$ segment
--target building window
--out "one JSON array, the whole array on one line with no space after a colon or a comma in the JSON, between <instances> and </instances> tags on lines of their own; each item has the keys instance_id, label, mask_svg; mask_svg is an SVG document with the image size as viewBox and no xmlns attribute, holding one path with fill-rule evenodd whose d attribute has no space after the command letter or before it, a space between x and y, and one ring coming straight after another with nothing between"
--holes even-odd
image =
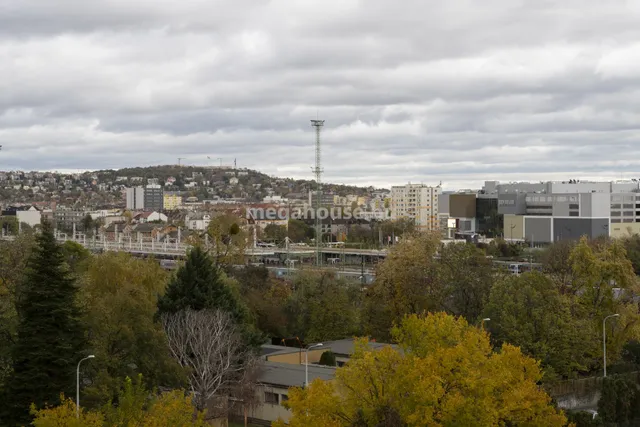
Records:
<instances>
[{"instance_id":1,"label":"building window","mask_svg":"<svg viewBox=\"0 0 640 427\"><path fill-rule=\"evenodd\" d=\"M570 217L578 217L579 215L579 213L574 211L570 211L569 214Z\"/></svg>"},{"instance_id":2,"label":"building window","mask_svg":"<svg viewBox=\"0 0 640 427\"><path fill-rule=\"evenodd\" d=\"M577 204L570 204L569 207L569 209L579 209L579 205Z\"/></svg>"},{"instance_id":3,"label":"building window","mask_svg":"<svg viewBox=\"0 0 640 427\"><path fill-rule=\"evenodd\" d=\"M282 394L280 396L281 400L281 404L282 404L288 400L288 395Z\"/></svg>"},{"instance_id":4,"label":"building window","mask_svg":"<svg viewBox=\"0 0 640 427\"><path fill-rule=\"evenodd\" d=\"M617 219L611 219L611 223L620 223L621 221L619 218Z\"/></svg>"},{"instance_id":5,"label":"building window","mask_svg":"<svg viewBox=\"0 0 640 427\"><path fill-rule=\"evenodd\" d=\"M621 213L618 211L612 211L611 214L612 217L617 217L621 216Z\"/></svg>"},{"instance_id":6,"label":"building window","mask_svg":"<svg viewBox=\"0 0 640 427\"><path fill-rule=\"evenodd\" d=\"M622 222L627 223L631 223L635 221L631 218L624 218Z\"/></svg>"},{"instance_id":7,"label":"building window","mask_svg":"<svg viewBox=\"0 0 640 427\"><path fill-rule=\"evenodd\" d=\"M621 205L619 204L611 204L611 209L620 209L621 207Z\"/></svg>"},{"instance_id":8,"label":"building window","mask_svg":"<svg viewBox=\"0 0 640 427\"><path fill-rule=\"evenodd\" d=\"M634 207L634 205L632 204L623 204L623 208L626 209L633 209Z\"/></svg>"},{"instance_id":9,"label":"building window","mask_svg":"<svg viewBox=\"0 0 640 427\"><path fill-rule=\"evenodd\" d=\"M275 405L279 404L279 394L270 392L266 392L264 393L265 403L271 404L275 404Z\"/></svg>"},{"instance_id":10,"label":"building window","mask_svg":"<svg viewBox=\"0 0 640 427\"><path fill-rule=\"evenodd\" d=\"M634 212L632 211L624 211L622 216L628 217L632 217L634 214Z\"/></svg>"}]
</instances>

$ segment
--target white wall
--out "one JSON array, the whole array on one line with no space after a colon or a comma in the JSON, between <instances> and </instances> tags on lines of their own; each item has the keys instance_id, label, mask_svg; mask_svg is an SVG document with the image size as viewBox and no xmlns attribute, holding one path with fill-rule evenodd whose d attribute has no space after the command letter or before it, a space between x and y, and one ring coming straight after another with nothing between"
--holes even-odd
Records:
<instances>
[{"instance_id":1,"label":"white wall","mask_svg":"<svg viewBox=\"0 0 640 427\"><path fill-rule=\"evenodd\" d=\"M17 220L20 222L25 223L32 227L41 223L41 211L35 210L21 211L17 211L16 214Z\"/></svg>"}]
</instances>

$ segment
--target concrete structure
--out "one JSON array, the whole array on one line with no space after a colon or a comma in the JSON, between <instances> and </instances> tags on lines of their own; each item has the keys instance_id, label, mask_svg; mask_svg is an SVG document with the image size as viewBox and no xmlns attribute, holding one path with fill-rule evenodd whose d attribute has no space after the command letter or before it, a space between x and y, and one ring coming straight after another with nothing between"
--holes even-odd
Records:
<instances>
[{"instance_id":1,"label":"concrete structure","mask_svg":"<svg viewBox=\"0 0 640 427\"><path fill-rule=\"evenodd\" d=\"M175 210L180 208L182 204L183 198L179 193L169 192L165 192L163 195L163 204L165 210Z\"/></svg>"},{"instance_id":2,"label":"concrete structure","mask_svg":"<svg viewBox=\"0 0 640 427\"><path fill-rule=\"evenodd\" d=\"M497 194L498 204L498 212L504 216L504 237L508 239L547 243L563 239L577 239L584 235L590 238L609 235L623 235L630 229L632 233L639 229L633 224L640 223L640 190L638 182L581 182L572 180L568 182L551 182L536 184L522 183L510 184L504 187L500 184L485 184L485 191L490 190ZM625 228L625 224L632 225Z\"/></svg>"},{"instance_id":3,"label":"concrete structure","mask_svg":"<svg viewBox=\"0 0 640 427\"><path fill-rule=\"evenodd\" d=\"M41 212L32 206L23 206L19 207L9 207L1 212L1 216L15 217L18 222L19 228L21 224L26 224L32 227L41 223L42 216Z\"/></svg>"},{"instance_id":4,"label":"concrete structure","mask_svg":"<svg viewBox=\"0 0 640 427\"><path fill-rule=\"evenodd\" d=\"M408 184L404 186L393 186L391 192L391 219L396 220L402 218L413 219L418 230L425 231L434 231L439 230L438 213L438 206L439 196L442 192L440 186L433 187L420 184Z\"/></svg>"},{"instance_id":5,"label":"concrete structure","mask_svg":"<svg viewBox=\"0 0 640 427\"><path fill-rule=\"evenodd\" d=\"M126 189L126 209L131 210L143 210L145 206L144 203L144 188L140 186L141 187L132 187Z\"/></svg>"}]
</instances>

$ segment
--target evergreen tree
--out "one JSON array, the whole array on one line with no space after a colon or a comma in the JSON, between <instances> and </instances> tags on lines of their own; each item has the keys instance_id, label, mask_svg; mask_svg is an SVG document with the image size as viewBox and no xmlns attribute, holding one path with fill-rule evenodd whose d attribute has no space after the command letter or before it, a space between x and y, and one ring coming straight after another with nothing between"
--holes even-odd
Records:
<instances>
[{"instance_id":1,"label":"evergreen tree","mask_svg":"<svg viewBox=\"0 0 640 427\"><path fill-rule=\"evenodd\" d=\"M61 247L56 243L51 226L45 222L28 262L27 272L16 302L16 308L18 316L17 341L12 351L13 371L7 385L5 408L3 418L10 425L29 422L30 405L34 403L36 408L42 408L47 404L59 404L60 394L75 395L75 370L77 362L85 355L81 352L85 349L84 333L79 320L79 311L76 301L77 288L68 270Z\"/></svg>"},{"instance_id":2,"label":"evergreen tree","mask_svg":"<svg viewBox=\"0 0 640 427\"><path fill-rule=\"evenodd\" d=\"M174 277L169 284L166 292L158 301L158 316L167 313L174 313L189 308L193 310L214 309L219 309L229 313L233 319L243 331L247 344L251 346L258 346L263 343L263 338L254 327L249 310L241 300L239 294L230 285L229 280L206 252L200 247L196 246L188 254L185 264L179 268Z\"/></svg>"}]
</instances>

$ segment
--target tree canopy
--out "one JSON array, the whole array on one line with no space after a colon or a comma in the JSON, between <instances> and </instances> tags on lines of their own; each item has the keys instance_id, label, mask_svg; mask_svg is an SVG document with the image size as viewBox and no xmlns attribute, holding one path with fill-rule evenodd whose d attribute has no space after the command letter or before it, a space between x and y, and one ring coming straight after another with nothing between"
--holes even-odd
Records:
<instances>
[{"instance_id":1,"label":"tree canopy","mask_svg":"<svg viewBox=\"0 0 640 427\"><path fill-rule=\"evenodd\" d=\"M564 426L567 422L566 417L551 405L551 399L537 384L542 374L536 361L523 355L517 347L506 344L497 352L492 351L488 335L483 331L468 324L465 320L441 313L422 315L407 315L391 333L398 343L398 348L388 346L376 351L369 347L366 340L361 340L350 362L337 370L335 381L326 382L316 378L307 389L291 388L286 406L293 412L288 424L292 427L303 426L428 426L479 425ZM276 426L284 426L284 422L277 422Z\"/></svg>"}]
</instances>

